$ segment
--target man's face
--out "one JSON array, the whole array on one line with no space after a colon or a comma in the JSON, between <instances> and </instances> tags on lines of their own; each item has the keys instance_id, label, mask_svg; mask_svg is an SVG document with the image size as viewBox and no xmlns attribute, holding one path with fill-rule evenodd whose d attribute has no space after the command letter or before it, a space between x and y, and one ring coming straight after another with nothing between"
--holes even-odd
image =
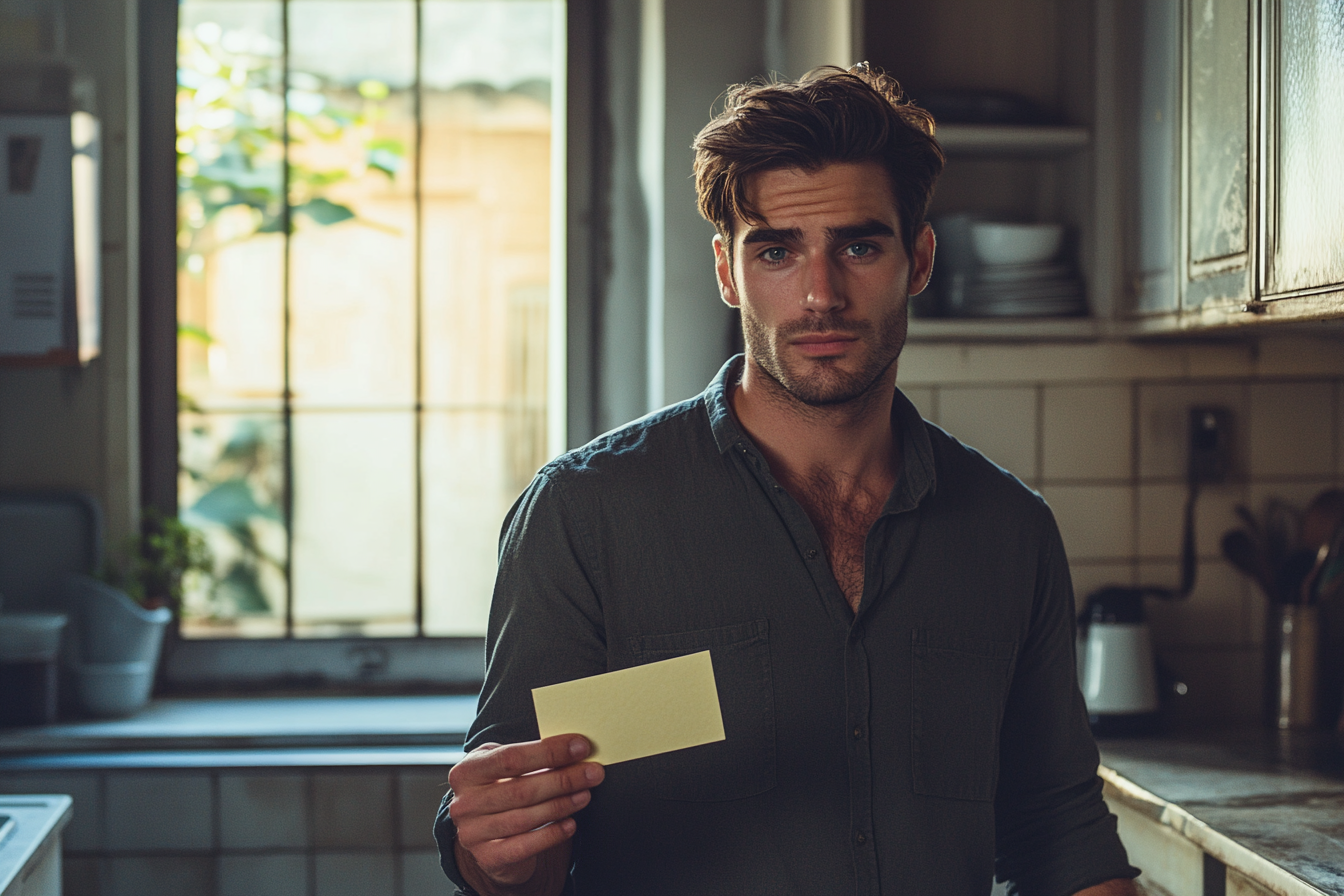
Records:
<instances>
[{"instance_id":1,"label":"man's face","mask_svg":"<svg viewBox=\"0 0 1344 896\"><path fill-rule=\"evenodd\" d=\"M923 290L931 270L934 245L932 230L926 225L916 237L913 260L907 254L900 241L901 224L885 171L876 163L836 163L812 172L795 169L767 170L748 183L747 198L763 220L752 226L736 220L731 258L719 237L715 238L716 269L723 301L741 309L747 358L799 401L817 407L854 401L887 382L906 338L908 297Z\"/></svg>"}]
</instances>

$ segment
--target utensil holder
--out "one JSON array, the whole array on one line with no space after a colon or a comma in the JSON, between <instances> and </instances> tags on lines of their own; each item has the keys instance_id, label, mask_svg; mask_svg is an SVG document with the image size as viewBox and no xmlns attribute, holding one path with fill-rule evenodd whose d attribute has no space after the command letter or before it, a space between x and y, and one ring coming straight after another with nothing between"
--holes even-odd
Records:
<instances>
[{"instance_id":1,"label":"utensil holder","mask_svg":"<svg viewBox=\"0 0 1344 896\"><path fill-rule=\"evenodd\" d=\"M1317 679L1320 649L1320 619L1318 607L1313 605L1271 604L1268 609L1266 639L1266 697L1269 725L1279 729L1315 728L1319 723Z\"/></svg>"}]
</instances>

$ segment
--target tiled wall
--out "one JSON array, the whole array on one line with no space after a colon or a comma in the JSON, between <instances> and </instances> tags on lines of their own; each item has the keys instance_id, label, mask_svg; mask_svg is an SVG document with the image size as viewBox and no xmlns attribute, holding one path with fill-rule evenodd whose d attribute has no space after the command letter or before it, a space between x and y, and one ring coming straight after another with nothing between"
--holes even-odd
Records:
<instances>
[{"instance_id":1,"label":"tiled wall","mask_svg":"<svg viewBox=\"0 0 1344 896\"><path fill-rule=\"evenodd\" d=\"M1302 506L1322 488L1344 485L1344 338L1277 337L1256 343L1035 345L1023 346L912 344L901 357L899 383L925 416L1014 473L1043 494L1055 512L1067 547L1078 600L1105 583L1178 585L1189 406L1214 404L1227 407L1234 414L1235 472L1228 484L1204 488L1198 503L1199 580L1193 595L1183 603L1147 603L1160 656L1189 687L1189 693L1171 706L1172 721L1178 725L1239 724L1260 720L1265 599L1220 557L1222 533L1236 525L1234 509L1239 502L1258 509L1269 495Z\"/></svg>"},{"instance_id":2,"label":"tiled wall","mask_svg":"<svg viewBox=\"0 0 1344 896\"><path fill-rule=\"evenodd\" d=\"M70 771L61 773L12 773L0 776L0 793L64 793L74 797L74 817L64 836L64 896L441 896L448 891L431 834L433 818L446 785L446 768L348 769Z\"/></svg>"}]
</instances>

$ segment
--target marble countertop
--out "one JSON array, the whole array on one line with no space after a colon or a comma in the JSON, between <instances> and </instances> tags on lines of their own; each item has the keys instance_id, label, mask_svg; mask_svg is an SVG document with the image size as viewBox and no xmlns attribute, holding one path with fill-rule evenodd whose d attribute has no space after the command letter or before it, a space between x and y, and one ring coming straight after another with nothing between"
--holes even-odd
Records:
<instances>
[{"instance_id":1,"label":"marble countertop","mask_svg":"<svg viewBox=\"0 0 1344 896\"><path fill-rule=\"evenodd\" d=\"M1192 737L1100 741L1104 778L1119 797L1183 833L1216 858L1271 887L1275 892L1344 894L1344 744L1331 733L1244 731Z\"/></svg>"},{"instance_id":2,"label":"marble countertop","mask_svg":"<svg viewBox=\"0 0 1344 896\"><path fill-rule=\"evenodd\" d=\"M72 816L72 799L65 795L26 795L22 796L0 796L0 815L10 816L16 821L13 831L0 845L0 893L4 892L32 866L40 860L53 836L60 833Z\"/></svg>"}]
</instances>

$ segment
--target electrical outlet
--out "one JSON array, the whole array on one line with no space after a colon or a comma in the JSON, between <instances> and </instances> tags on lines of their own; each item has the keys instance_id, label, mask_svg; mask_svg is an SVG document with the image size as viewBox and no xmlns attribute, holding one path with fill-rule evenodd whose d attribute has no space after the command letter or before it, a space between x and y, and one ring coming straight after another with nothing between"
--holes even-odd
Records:
<instances>
[{"instance_id":1,"label":"electrical outlet","mask_svg":"<svg viewBox=\"0 0 1344 896\"><path fill-rule=\"evenodd\" d=\"M1232 413L1228 408L1195 406L1189 409L1189 477L1191 482L1215 484L1225 481L1230 474L1232 465Z\"/></svg>"}]
</instances>

